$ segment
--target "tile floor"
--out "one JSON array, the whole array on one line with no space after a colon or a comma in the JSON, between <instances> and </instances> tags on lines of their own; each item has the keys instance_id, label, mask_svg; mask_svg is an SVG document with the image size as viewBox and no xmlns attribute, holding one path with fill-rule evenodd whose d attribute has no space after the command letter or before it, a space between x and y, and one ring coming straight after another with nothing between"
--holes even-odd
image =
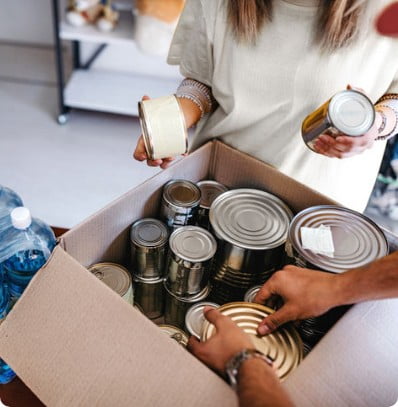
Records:
<instances>
[{"instance_id":1,"label":"tile floor","mask_svg":"<svg viewBox=\"0 0 398 407\"><path fill-rule=\"evenodd\" d=\"M131 154L140 133L138 119L122 116L75 110L71 113L69 122L62 127L55 122L57 101L53 50L49 47L33 47L20 44L0 43L0 183L9 186L19 193L34 215L55 226L68 228L72 227L125 192L159 171L133 160ZM398 234L398 221L391 220L374 209L368 208L366 214L383 226Z\"/></svg>"}]
</instances>

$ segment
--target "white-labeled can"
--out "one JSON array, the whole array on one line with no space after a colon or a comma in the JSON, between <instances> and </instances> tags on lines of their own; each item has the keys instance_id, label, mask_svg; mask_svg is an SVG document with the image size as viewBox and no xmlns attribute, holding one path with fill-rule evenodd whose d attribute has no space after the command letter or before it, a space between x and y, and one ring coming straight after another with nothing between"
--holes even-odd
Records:
<instances>
[{"instance_id":1,"label":"white-labeled can","mask_svg":"<svg viewBox=\"0 0 398 407\"><path fill-rule=\"evenodd\" d=\"M110 288L118 294L127 302L132 305L134 304L132 281L130 273L123 266L113 263L107 262L102 263L98 263L93 265L88 268L89 271Z\"/></svg>"},{"instance_id":2,"label":"white-labeled can","mask_svg":"<svg viewBox=\"0 0 398 407\"><path fill-rule=\"evenodd\" d=\"M367 133L374 123L375 117L375 110L372 102L364 93L354 90L345 90L336 94L321 106L305 118L302 124L302 136L305 143L311 150L314 150L314 145L319 136L326 132L332 136L342 133L348 136L356 137Z\"/></svg>"},{"instance_id":3,"label":"white-labeled can","mask_svg":"<svg viewBox=\"0 0 398 407\"><path fill-rule=\"evenodd\" d=\"M177 98L173 95L141 101L138 104L139 117L144 141L148 158L153 160L176 156L187 153L188 149L188 135L184 115Z\"/></svg>"}]
</instances>

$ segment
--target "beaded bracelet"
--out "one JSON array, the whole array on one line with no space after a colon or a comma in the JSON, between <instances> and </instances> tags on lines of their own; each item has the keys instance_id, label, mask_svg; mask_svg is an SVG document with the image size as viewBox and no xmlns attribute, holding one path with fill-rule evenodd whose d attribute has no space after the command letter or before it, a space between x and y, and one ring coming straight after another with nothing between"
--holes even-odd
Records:
<instances>
[{"instance_id":1,"label":"beaded bracelet","mask_svg":"<svg viewBox=\"0 0 398 407\"><path fill-rule=\"evenodd\" d=\"M376 107L384 107L392 110L395 114L396 119L395 126L389 133L383 136L379 136L374 140L387 140L392 137L396 135L398 131L398 94L394 93L387 93L380 98L375 106ZM383 122L378 130L380 134L384 129L387 123L387 119L384 113L378 110L382 116ZM383 125L384 122L384 127Z\"/></svg>"},{"instance_id":2,"label":"beaded bracelet","mask_svg":"<svg viewBox=\"0 0 398 407\"><path fill-rule=\"evenodd\" d=\"M200 119L207 113L211 112L215 103L214 97L213 97L211 92L211 88L200 82L189 78L187 78L182 81L177 90L175 94L176 97L183 98L190 100L198 106L200 110L201 114Z\"/></svg>"}]
</instances>

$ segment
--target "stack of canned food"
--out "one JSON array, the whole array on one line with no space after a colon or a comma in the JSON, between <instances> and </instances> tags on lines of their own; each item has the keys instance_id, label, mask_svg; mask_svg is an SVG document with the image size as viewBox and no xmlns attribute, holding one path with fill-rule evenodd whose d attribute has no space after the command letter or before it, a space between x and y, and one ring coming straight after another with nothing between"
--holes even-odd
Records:
<instances>
[{"instance_id":1,"label":"stack of canned food","mask_svg":"<svg viewBox=\"0 0 398 407\"><path fill-rule=\"evenodd\" d=\"M237 189L228 191L226 187L214 181L202 181L196 184L186 180L173 180L164 185L160 214L161 220L153 218L140 219L131 226L130 240L131 248L131 269L135 291L135 301L149 318L165 324L161 328L173 339L184 345L186 341L183 330L203 340L209 337L203 315L203 310L206 305L228 310L224 304L244 300L246 305L252 302L261 285L276 271L288 263L303 267L337 273L366 264L389 253L387 241L381 229L365 216L337 206L317 206L305 209L294 216L286 204L274 195L255 189ZM298 326L298 331L304 343L304 353L308 353L345 311L346 306L331 310L323 316L302 321ZM90 270L130 302L132 302L132 288L127 271L120 266L107 263L92 266ZM277 347L272 357L287 357L293 367L301 358L301 351L285 349L287 343L298 343L298 350L302 346L295 333L281 340L269 339ZM304 238L308 231L313 234L313 241L318 244L321 236L329 236L329 240L324 244L326 251L310 245ZM110 269L114 273L126 282L110 283L111 279L105 278ZM272 298L266 305L276 310L283 303L281 298ZM258 312L255 304L240 309L244 316L248 312ZM281 367L281 378L290 368Z\"/></svg>"},{"instance_id":2,"label":"stack of canned food","mask_svg":"<svg viewBox=\"0 0 398 407\"><path fill-rule=\"evenodd\" d=\"M164 272L164 267L167 253L169 232L164 223L159 220L152 218L145 218L135 222L132 226L130 232L131 259L131 263L133 279L136 292L136 302L141 308L146 316L151 319L155 319L163 316L164 306L164 292L163 288Z\"/></svg>"}]
</instances>

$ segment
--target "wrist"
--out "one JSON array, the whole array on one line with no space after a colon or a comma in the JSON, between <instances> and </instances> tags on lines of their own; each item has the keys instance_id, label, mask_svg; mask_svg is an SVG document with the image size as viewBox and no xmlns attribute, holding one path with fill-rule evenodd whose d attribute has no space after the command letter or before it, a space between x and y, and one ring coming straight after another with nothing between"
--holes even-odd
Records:
<instances>
[{"instance_id":1,"label":"wrist","mask_svg":"<svg viewBox=\"0 0 398 407\"><path fill-rule=\"evenodd\" d=\"M184 98L176 96L184 115L186 126L188 128L192 127L194 125L198 122L201 117L202 113L200 109L197 105L197 104L192 101L189 99Z\"/></svg>"},{"instance_id":2,"label":"wrist","mask_svg":"<svg viewBox=\"0 0 398 407\"><path fill-rule=\"evenodd\" d=\"M250 348L245 348L238 352L228 360L225 366L225 374L231 386L236 389L241 371L245 369L244 367L253 363L260 363L271 370L273 361L270 357L269 357L254 349ZM257 362L252 361L257 360Z\"/></svg>"}]
</instances>

